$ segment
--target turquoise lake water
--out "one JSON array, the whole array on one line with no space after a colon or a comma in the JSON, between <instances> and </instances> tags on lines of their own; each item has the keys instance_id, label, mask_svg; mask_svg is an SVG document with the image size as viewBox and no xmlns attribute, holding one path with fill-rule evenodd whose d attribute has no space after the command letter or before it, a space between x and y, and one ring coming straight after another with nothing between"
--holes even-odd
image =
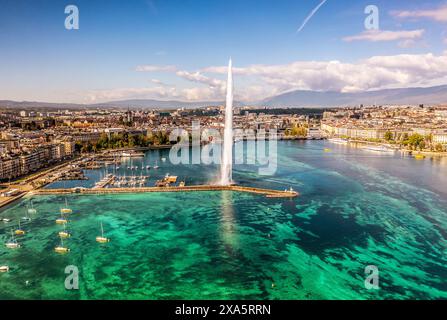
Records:
<instances>
[{"instance_id":1,"label":"turquoise lake water","mask_svg":"<svg viewBox=\"0 0 447 320\"><path fill-rule=\"evenodd\" d=\"M281 189L292 187L302 194L296 199L269 199L262 196L232 192L166 193L109 195L74 195L66 197L72 210L68 227L73 236L63 243L71 249L68 255L55 254L53 250L60 242L56 234L63 229L54 223L66 198L58 196L34 196L31 201L38 212L31 221L21 223L27 234L17 238L22 247L16 250L0 246L0 265L9 265L10 273L0 273L0 299L432 299L447 298L447 159L427 159L420 161L399 155L380 154L327 142L311 141L307 142L278 142L278 171L272 176L260 176L254 165L237 165L234 169L234 180L243 185ZM145 158L133 160L133 165L153 165L157 160L161 169L144 173L151 176L148 185L169 172L192 184L212 182L218 174L217 166L193 165L172 165L161 161L170 151L150 151ZM10 231L24 215L31 198L26 198L0 211L0 217L11 219L10 223L0 222L0 242L5 243L10 237ZM365 269L370 264L379 268L380 290L367 290L364 285ZM79 268L79 290L65 290L65 270L69 264ZM90 181L60 182L48 187L92 186L105 170L87 171ZM102 222L110 243L101 245L95 242ZM124 163L118 174L131 174ZM333 152L324 152L324 148L331 148Z\"/></svg>"}]
</instances>

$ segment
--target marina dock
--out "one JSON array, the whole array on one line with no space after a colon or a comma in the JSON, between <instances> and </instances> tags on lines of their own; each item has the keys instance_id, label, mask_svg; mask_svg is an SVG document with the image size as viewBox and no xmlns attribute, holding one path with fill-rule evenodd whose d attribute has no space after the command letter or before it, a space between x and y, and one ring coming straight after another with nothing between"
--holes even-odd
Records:
<instances>
[{"instance_id":1,"label":"marina dock","mask_svg":"<svg viewBox=\"0 0 447 320\"><path fill-rule=\"evenodd\" d=\"M207 185L196 185L194 186L190 186L150 187L128 188L98 188L94 189L84 188L60 189L41 189L32 191L32 194L37 195L69 194L113 194L136 193L146 193L169 192L189 192L212 191L230 191L243 192L261 195L263 195L269 198L294 198L300 195L298 192L291 190L286 190L282 191L278 190L247 187L236 185L225 186Z\"/></svg>"}]
</instances>

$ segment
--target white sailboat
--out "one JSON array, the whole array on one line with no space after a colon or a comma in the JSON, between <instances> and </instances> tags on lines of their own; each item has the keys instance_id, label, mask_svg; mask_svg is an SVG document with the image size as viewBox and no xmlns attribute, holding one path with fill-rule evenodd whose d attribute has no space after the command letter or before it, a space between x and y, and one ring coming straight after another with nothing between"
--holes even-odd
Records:
<instances>
[{"instance_id":1,"label":"white sailboat","mask_svg":"<svg viewBox=\"0 0 447 320\"><path fill-rule=\"evenodd\" d=\"M30 200L30 206L27 211L29 215L30 214L36 214L37 212L37 211L33 206L32 200Z\"/></svg>"},{"instance_id":2,"label":"white sailboat","mask_svg":"<svg viewBox=\"0 0 447 320\"><path fill-rule=\"evenodd\" d=\"M9 241L5 244L7 248L12 249L20 248L20 243L19 245L16 239L15 239L13 230L11 228L11 237Z\"/></svg>"},{"instance_id":3,"label":"white sailboat","mask_svg":"<svg viewBox=\"0 0 447 320\"><path fill-rule=\"evenodd\" d=\"M110 239L106 237L104 237L104 234L103 225L101 221L101 236L97 236L96 239L97 242L100 243L105 243L110 242Z\"/></svg>"},{"instance_id":4,"label":"white sailboat","mask_svg":"<svg viewBox=\"0 0 447 320\"><path fill-rule=\"evenodd\" d=\"M18 230L17 228L14 232L15 235L25 235L26 232L21 228L20 219L18 222Z\"/></svg>"},{"instance_id":5,"label":"white sailboat","mask_svg":"<svg viewBox=\"0 0 447 320\"><path fill-rule=\"evenodd\" d=\"M61 237L61 242L59 246L55 247L54 251L57 253L62 254L64 254L70 252L70 250L67 246L66 248L63 243L63 239Z\"/></svg>"},{"instance_id":6,"label":"white sailboat","mask_svg":"<svg viewBox=\"0 0 447 320\"><path fill-rule=\"evenodd\" d=\"M61 213L61 217L57 219L56 220L56 224L67 224L68 222L68 220L64 217L63 213Z\"/></svg>"},{"instance_id":7,"label":"white sailboat","mask_svg":"<svg viewBox=\"0 0 447 320\"><path fill-rule=\"evenodd\" d=\"M153 167L155 170L159 169L158 162L157 160L155 163L155 166Z\"/></svg>"},{"instance_id":8,"label":"white sailboat","mask_svg":"<svg viewBox=\"0 0 447 320\"><path fill-rule=\"evenodd\" d=\"M65 198L65 207L61 208L60 211L63 214L71 214L72 212L72 208L71 210L68 206L67 198Z\"/></svg>"},{"instance_id":9,"label":"white sailboat","mask_svg":"<svg viewBox=\"0 0 447 320\"><path fill-rule=\"evenodd\" d=\"M64 225L64 230L59 232L58 234L61 239L66 239L71 237L71 235L66 229L66 224L62 224Z\"/></svg>"},{"instance_id":10,"label":"white sailboat","mask_svg":"<svg viewBox=\"0 0 447 320\"><path fill-rule=\"evenodd\" d=\"M26 215L22 217L21 220L26 221L31 221L31 218L29 216L28 211L24 214Z\"/></svg>"}]
</instances>

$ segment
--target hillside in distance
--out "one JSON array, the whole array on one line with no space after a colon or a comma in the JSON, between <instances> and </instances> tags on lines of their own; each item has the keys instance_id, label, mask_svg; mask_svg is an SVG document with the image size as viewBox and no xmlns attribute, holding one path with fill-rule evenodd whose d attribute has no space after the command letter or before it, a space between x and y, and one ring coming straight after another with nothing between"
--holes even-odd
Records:
<instances>
[{"instance_id":1,"label":"hillside in distance","mask_svg":"<svg viewBox=\"0 0 447 320\"><path fill-rule=\"evenodd\" d=\"M277 108L291 107L312 108L339 107L366 105L414 105L423 104L427 105L438 104L447 104L447 84L442 86L411 88L388 89L350 93L337 92L333 91L322 91L298 90L285 93L259 101L246 103L235 101L234 106L242 106L246 105L253 106ZM131 99L92 104L79 104L39 102L0 100L0 107L23 109L88 109L92 108L149 109L158 109L163 110L182 108L190 109L211 106L219 106L224 105L224 101L181 101L171 100L167 101L150 99Z\"/></svg>"},{"instance_id":2,"label":"hillside in distance","mask_svg":"<svg viewBox=\"0 0 447 320\"><path fill-rule=\"evenodd\" d=\"M298 90L289 92L262 100L258 104L270 107L299 107L303 106L312 107L332 107L345 106L372 105L388 105L392 104L396 105L413 104L442 104L447 103L447 85L422 88L411 88L389 89L350 93L346 93L329 91L325 92Z\"/></svg>"}]
</instances>

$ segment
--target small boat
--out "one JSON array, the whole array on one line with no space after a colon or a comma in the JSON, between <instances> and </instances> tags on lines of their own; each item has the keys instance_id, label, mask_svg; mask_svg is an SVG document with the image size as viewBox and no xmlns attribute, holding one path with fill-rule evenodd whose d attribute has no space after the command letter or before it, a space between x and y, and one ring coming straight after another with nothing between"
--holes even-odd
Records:
<instances>
[{"instance_id":1,"label":"small boat","mask_svg":"<svg viewBox=\"0 0 447 320\"><path fill-rule=\"evenodd\" d=\"M11 228L11 239L5 244L7 248L12 249L20 248L20 244L18 244L18 243L14 236L13 230Z\"/></svg>"},{"instance_id":2,"label":"small boat","mask_svg":"<svg viewBox=\"0 0 447 320\"><path fill-rule=\"evenodd\" d=\"M64 246L62 238L61 237L61 242L59 246L55 247L54 251L57 253L62 254L64 254L70 252L70 249L69 248Z\"/></svg>"},{"instance_id":3,"label":"small boat","mask_svg":"<svg viewBox=\"0 0 447 320\"><path fill-rule=\"evenodd\" d=\"M148 164L146 167L147 170L150 170L151 168L150 164L149 166Z\"/></svg>"},{"instance_id":4,"label":"small boat","mask_svg":"<svg viewBox=\"0 0 447 320\"><path fill-rule=\"evenodd\" d=\"M21 220L25 221L29 221L27 222L31 221L31 219L28 214L28 211L27 211L24 217L21 218Z\"/></svg>"},{"instance_id":5,"label":"small boat","mask_svg":"<svg viewBox=\"0 0 447 320\"><path fill-rule=\"evenodd\" d=\"M363 146L362 149L371 151L376 152L394 153L394 150L385 146Z\"/></svg>"},{"instance_id":6,"label":"small boat","mask_svg":"<svg viewBox=\"0 0 447 320\"><path fill-rule=\"evenodd\" d=\"M61 208L60 211L63 214L71 214L72 212L72 211L68 206L67 199L65 199L65 207Z\"/></svg>"},{"instance_id":7,"label":"small boat","mask_svg":"<svg viewBox=\"0 0 447 320\"><path fill-rule=\"evenodd\" d=\"M18 226L18 230L17 228L14 232L15 235L24 235L27 233L21 228L20 221L19 219Z\"/></svg>"},{"instance_id":8,"label":"small boat","mask_svg":"<svg viewBox=\"0 0 447 320\"><path fill-rule=\"evenodd\" d=\"M8 223L12 220L5 218L4 218L1 220L5 223Z\"/></svg>"},{"instance_id":9,"label":"small boat","mask_svg":"<svg viewBox=\"0 0 447 320\"><path fill-rule=\"evenodd\" d=\"M58 234L61 239L66 239L71 237L71 235L66 229L66 224L64 224L64 230L59 232Z\"/></svg>"},{"instance_id":10,"label":"small boat","mask_svg":"<svg viewBox=\"0 0 447 320\"><path fill-rule=\"evenodd\" d=\"M328 148L325 148L324 151L325 152L327 153L332 152L332 149Z\"/></svg>"},{"instance_id":11,"label":"small boat","mask_svg":"<svg viewBox=\"0 0 447 320\"><path fill-rule=\"evenodd\" d=\"M37 211L33 206L33 204L31 200L30 201L30 206L27 211L29 215L30 214L36 214L37 212Z\"/></svg>"},{"instance_id":12,"label":"small boat","mask_svg":"<svg viewBox=\"0 0 447 320\"><path fill-rule=\"evenodd\" d=\"M338 144L346 145L348 142L349 141L345 139L335 138L329 138L328 141L333 143Z\"/></svg>"},{"instance_id":13,"label":"small boat","mask_svg":"<svg viewBox=\"0 0 447 320\"><path fill-rule=\"evenodd\" d=\"M0 272L3 273L9 272L9 266L0 266Z\"/></svg>"},{"instance_id":14,"label":"small boat","mask_svg":"<svg viewBox=\"0 0 447 320\"><path fill-rule=\"evenodd\" d=\"M61 212L61 217L56 220L56 224L67 224L68 222L69 221L65 218L64 217L62 213Z\"/></svg>"},{"instance_id":15,"label":"small boat","mask_svg":"<svg viewBox=\"0 0 447 320\"><path fill-rule=\"evenodd\" d=\"M97 242L100 243L105 243L110 242L110 239L106 237L104 237L104 234L103 225L101 221L101 236L97 236L96 239Z\"/></svg>"},{"instance_id":16,"label":"small boat","mask_svg":"<svg viewBox=\"0 0 447 320\"><path fill-rule=\"evenodd\" d=\"M159 169L158 163L157 160L154 167L152 167L156 170Z\"/></svg>"},{"instance_id":17,"label":"small boat","mask_svg":"<svg viewBox=\"0 0 447 320\"><path fill-rule=\"evenodd\" d=\"M414 155L414 158L417 160L421 160L425 159L425 155L421 154L418 154Z\"/></svg>"},{"instance_id":18,"label":"small boat","mask_svg":"<svg viewBox=\"0 0 447 320\"><path fill-rule=\"evenodd\" d=\"M144 157L144 153L136 152L122 152L121 155L121 157L127 158L138 157Z\"/></svg>"},{"instance_id":19,"label":"small boat","mask_svg":"<svg viewBox=\"0 0 447 320\"><path fill-rule=\"evenodd\" d=\"M163 162L166 162L166 158L162 157L164 158L161 158L162 163Z\"/></svg>"}]
</instances>

